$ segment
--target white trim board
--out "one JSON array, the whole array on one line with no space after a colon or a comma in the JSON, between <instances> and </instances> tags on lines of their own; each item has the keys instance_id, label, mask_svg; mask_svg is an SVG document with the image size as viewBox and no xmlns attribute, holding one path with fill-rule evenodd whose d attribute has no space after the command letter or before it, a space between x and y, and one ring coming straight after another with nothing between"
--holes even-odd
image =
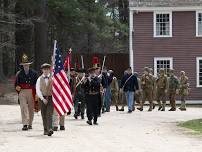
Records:
<instances>
[{"instance_id":1,"label":"white trim board","mask_svg":"<svg viewBox=\"0 0 202 152\"><path fill-rule=\"evenodd\" d=\"M202 85L199 84L199 60L202 60L202 57L197 57L196 60L196 85L197 83L196 87L199 87L197 88L202 87Z\"/></svg>"},{"instance_id":2,"label":"white trim board","mask_svg":"<svg viewBox=\"0 0 202 152\"><path fill-rule=\"evenodd\" d=\"M169 11L198 11L202 10L202 6L188 6L186 7L130 7L129 10L131 10L139 12L146 12L161 11L166 11L164 10Z\"/></svg>"},{"instance_id":3,"label":"white trim board","mask_svg":"<svg viewBox=\"0 0 202 152\"><path fill-rule=\"evenodd\" d=\"M202 10L198 11L196 11L196 20L195 18L196 22L196 37L202 37L202 35L199 35L198 30L198 21L199 13L202 13Z\"/></svg>"}]
</instances>

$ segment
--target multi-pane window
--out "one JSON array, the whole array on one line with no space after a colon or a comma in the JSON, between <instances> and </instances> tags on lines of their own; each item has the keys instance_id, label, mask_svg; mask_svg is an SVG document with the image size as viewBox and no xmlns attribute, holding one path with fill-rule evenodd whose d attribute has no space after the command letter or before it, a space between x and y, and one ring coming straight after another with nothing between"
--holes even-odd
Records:
<instances>
[{"instance_id":1,"label":"multi-pane window","mask_svg":"<svg viewBox=\"0 0 202 152\"><path fill-rule=\"evenodd\" d=\"M202 12L198 13L200 12L197 12L196 19L197 20L196 24L197 36L202 36Z\"/></svg>"},{"instance_id":2,"label":"multi-pane window","mask_svg":"<svg viewBox=\"0 0 202 152\"><path fill-rule=\"evenodd\" d=\"M157 37L167 37L172 36L172 13L154 13L154 36Z\"/></svg>"},{"instance_id":3,"label":"multi-pane window","mask_svg":"<svg viewBox=\"0 0 202 152\"><path fill-rule=\"evenodd\" d=\"M154 58L154 73L156 77L159 73L160 69L164 69L166 73L166 75L169 71L169 70L173 68L173 59L171 58L167 58L161 57L163 58Z\"/></svg>"},{"instance_id":4,"label":"multi-pane window","mask_svg":"<svg viewBox=\"0 0 202 152\"><path fill-rule=\"evenodd\" d=\"M200 58L197 58L197 87L202 87L202 57L198 57Z\"/></svg>"}]
</instances>

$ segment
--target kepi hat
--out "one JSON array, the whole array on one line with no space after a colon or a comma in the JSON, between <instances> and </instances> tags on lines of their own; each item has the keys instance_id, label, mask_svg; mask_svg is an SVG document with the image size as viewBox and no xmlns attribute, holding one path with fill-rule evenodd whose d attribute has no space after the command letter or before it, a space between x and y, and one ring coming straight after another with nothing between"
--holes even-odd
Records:
<instances>
[{"instance_id":1,"label":"kepi hat","mask_svg":"<svg viewBox=\"0 0 202 152\"><path fill-rule=\"evenodd\" d=\"M47 69L51 68L51 65L47 63L45 63L41 65L41 69Z\"/></svg>"}]
</instances>

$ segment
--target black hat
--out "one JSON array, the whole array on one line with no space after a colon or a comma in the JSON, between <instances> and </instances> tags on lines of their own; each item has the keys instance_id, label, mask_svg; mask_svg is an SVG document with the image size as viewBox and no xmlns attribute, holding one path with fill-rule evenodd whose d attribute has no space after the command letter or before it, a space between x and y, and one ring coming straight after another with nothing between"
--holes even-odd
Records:
<instances>
[{"instance_id":1,"label":"black hat","mask_svg":"<svg viewBox=\"0 0 202 152\"><path fill-rule=\"evenodd\" d=\"M76 72L81 73L86 73L86 69L77 69Z\"/></svg>"},{"instance_id":2,"label":"black hat","mask_svg":"<svg viewBox=\"0 0 202 152\"><path fill-rule=\"evenodd\" d=\"M75 68L70 68L70 71L75 71Z\"/></svg>"},{"instance_id":3,"label":"black hat","mask_svg":"<svg viewBox=\"0 0 202 152\"><path fill-rule=\"evenodd\" d=\"M96 70L98 68L92 67L88 69L88 72L91 72Z\"/></svg>"}]
</instances>

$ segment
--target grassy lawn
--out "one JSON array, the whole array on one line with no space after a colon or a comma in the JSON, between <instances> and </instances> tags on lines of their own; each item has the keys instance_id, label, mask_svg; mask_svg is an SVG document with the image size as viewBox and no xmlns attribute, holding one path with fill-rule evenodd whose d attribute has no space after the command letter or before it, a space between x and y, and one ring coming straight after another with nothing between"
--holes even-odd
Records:
<instances>
[{"instance_id":1,"label":"grassy lawn","mask_svg":"<svg viewBox=\"0 0 202 152\"><path fill-rule=\"evenodd\" d=\"M192 120L184 122L179 124L178 126L186 128L191 129L194 131L195 131L200 134L202 134L202 119L195 119L197 120Z\"/></svg>"}]
</instances>

